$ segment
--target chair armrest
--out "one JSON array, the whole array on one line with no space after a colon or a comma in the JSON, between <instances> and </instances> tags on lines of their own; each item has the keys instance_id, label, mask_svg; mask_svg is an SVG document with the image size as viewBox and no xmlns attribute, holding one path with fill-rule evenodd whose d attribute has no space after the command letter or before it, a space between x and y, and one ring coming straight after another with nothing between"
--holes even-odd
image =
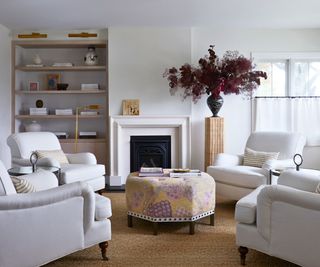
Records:
<instances>
[{"instance_id":1,"label":"chair armrest","mask_svg":"<svg viewBox=\"0 0 320 267\"><path fill-rule=\"evenodd\" d=\"M66 155L70 164L90 164L94 165L98 163L97 162L95 155L92 153L87 152L83 153L67 154Z\"/></svg>"},{"instance_id":2,"label":"chair armrest","mask_svg":"<svg viewBox=\"0 0 320 267\"><path fill-rule=\"evenodd\" d=\"M221 153L216 156L213 166L231 166L242 165L243 163L243 155L234 155L223 153Z\"/></svg>"},{"instance_id":3,"label":"chair armrest","mask_svg":"<svg viewBox=\"0 0 320 267\"><path fill-rule=\"evenodd\" d=\"M293 168L295 166L293 160L291 159L286 159L282 160L269 160L264 163L262 167L263 169L270 170L275 169L279 170L283 170L289 168Z\"/></svg>"},{"instance_id":4,"label":"chair armrest","mask_svg":"<svg viewBox=\"0 0 320 267\"><path fill-rule=\"evenodd\" d=\"M73 183L67 184L51 189L33 193L23 194L19 194L4 196L0 198L0 211L5 210L26 209L38 207L51 205L68 199L79 197L83 198L84 226L84 233L92 226L95 218L95 196L94 192L90 186L85 183L79 182L75 182Z\"/></svg>"},{"instance_id":5,"label":"chair armrest","mask_svg":"<svg viewBox=\"0 0 320 267\"><path fill-rule=\"evenodd\" d=\"M275 204L284 203L289 205L292 207L298 207L310 210L310 212L315 211L320 212L320 198L319 194L308 192L285 186L281 185L270 185L272 186L267 186L262 189L257 198L257 228L260 233L266 240L270 240L271 234L271 226L277 227L274 223L273 218L277 216L271 213L276 212L281 213L281 210L275 211L272 206ZM288 224L292 224L296 223L302 225L304 224L301 221L297 222L288 221ZM307 221L310 218L306 218Z\"/></svg>"},{"instance_id":6,"label":"chair armrest","mask_svg":"<svg viewBox=\"0 0 320 267\"><path fill-rule=\"evenodd\" d=\"M289 170L282 172L278 179L278 184L295 188L301 190L311 192L316 192L317 187L320 182L320 171L314 170L302 169L299 171L293 170Z\"/></svg>"},{"instance_id":7,"label":"chair armrest","mask_svg":"<svg viewBox=\"0 0 320 267\"><path fill-rule=\"evenodd\" d=\"M28 181L33 185L37 192L38 191L47 190L53 188L58 187L58 180L56 176L52 173L48 171L42 170L38 170L37 172L25 175L20 176L18 177Z\"/></svg>"}]
</instances>

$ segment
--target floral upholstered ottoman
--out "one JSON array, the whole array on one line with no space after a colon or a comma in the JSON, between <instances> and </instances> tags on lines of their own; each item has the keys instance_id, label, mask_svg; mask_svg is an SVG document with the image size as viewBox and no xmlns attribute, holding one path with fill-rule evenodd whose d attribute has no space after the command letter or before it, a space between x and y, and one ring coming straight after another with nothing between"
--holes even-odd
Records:
<instances>
[{"instance_id":1,"label":"floral upholstered ottoman","mask_svg":"<svg viewBox=\"0 0 320 267\"><path fill-rule=\"evenodd\" d=\"M194 234L195 221L210 215L210 224L214 226L215 194L215 181L211 176L204 172L199 176L189 176L176 178L164 177L139 177L137 172L129 174L126 183L126 198L128 213L128 226L132 228L132 216L153 222L153 226L154 234L157 236L158 222L189 222L190 226L190 234Z\"/></svg>"}]
</instances>

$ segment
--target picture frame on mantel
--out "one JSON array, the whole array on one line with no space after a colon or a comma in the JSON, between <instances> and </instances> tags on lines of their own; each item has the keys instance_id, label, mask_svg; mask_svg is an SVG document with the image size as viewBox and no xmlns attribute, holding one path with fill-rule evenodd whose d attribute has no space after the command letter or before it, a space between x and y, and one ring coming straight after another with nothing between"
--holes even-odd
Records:
<instances>
[{"instance_id":1,"label":"picture frame on mantel","mask_svg":"<svg viewBox=\"0 0 320 267\"><path fill-rule=\"evenodd\" d=\"M122 101L122 105L123 115L131 115L136 116L140 115L140 100L138 99L127 99Z\"/></svg>"}]
</instances>

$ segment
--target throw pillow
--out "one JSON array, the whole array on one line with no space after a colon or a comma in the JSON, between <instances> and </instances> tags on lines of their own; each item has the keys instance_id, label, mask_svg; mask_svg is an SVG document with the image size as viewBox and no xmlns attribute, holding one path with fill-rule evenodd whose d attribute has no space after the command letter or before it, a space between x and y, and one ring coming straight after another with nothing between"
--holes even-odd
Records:
<instances>
[{"instance_id":1,"label":"throw pillow","mask_svg":"<svg viewBox=\"0 0 320 267\"><path fill-rule=\"evenodd\" d=\"M61 164L67 164L69 163L67 158L65 154L62 150L40 150L36 151L37 154L39 159L44 158L52 158L56 160Z\"/></svg>"},{"instance_id":2,"label":"throw pillow","mask_svg":"<svg viewBox=\"0 0 320 267\"><path fill-rule=\"evenodd\" d=\"M32 183L31 184L28 180L13 176L11 176L12 181L17 192L18 193L29 193L36 192L36 190Z\"/></svg>"},{"instance_id":3,"label":"throw pillow","mask_svg":"<svg viewBox=\"0 0 320 267\"><path fill-rule=\"evenodd\" d=\"M247 148L245 149L243 165L256 167L260 167L261 168L264 163L269 160L277 160L280 153L278 152L270 152L256 151L249 148Z\"/></svg>"}]
</instances>

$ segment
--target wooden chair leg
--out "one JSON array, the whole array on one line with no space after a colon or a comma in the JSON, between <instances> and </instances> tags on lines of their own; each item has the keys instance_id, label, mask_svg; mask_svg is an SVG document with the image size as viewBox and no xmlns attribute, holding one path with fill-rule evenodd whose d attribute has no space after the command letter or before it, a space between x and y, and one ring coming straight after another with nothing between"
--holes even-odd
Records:
<instances>
[{"instance_id":1,"label":"wooden chair leg","mask_svg":"<svg viewBox=\"0 0 320 267\"><path fill-rule=\"evenodd\" d=\"M109 259L106 255L108 244L108 242L106 241L104 242L99 243L99 246L101 250L102 258L102 259L108 261L106 260L110 260Z\"/></svg>"},{"instance_id":2,"label":"wooden chair leg","mask_svg":"<svg viewBox=\"0 0 320 267\"><path fill-rule=\"evenodd\" d=\"M246 255L248 252L248 248L246 247L240 246L238 249L238 250L240 254L241 265L245 265Z\"/></svg>"}]
</instances>

